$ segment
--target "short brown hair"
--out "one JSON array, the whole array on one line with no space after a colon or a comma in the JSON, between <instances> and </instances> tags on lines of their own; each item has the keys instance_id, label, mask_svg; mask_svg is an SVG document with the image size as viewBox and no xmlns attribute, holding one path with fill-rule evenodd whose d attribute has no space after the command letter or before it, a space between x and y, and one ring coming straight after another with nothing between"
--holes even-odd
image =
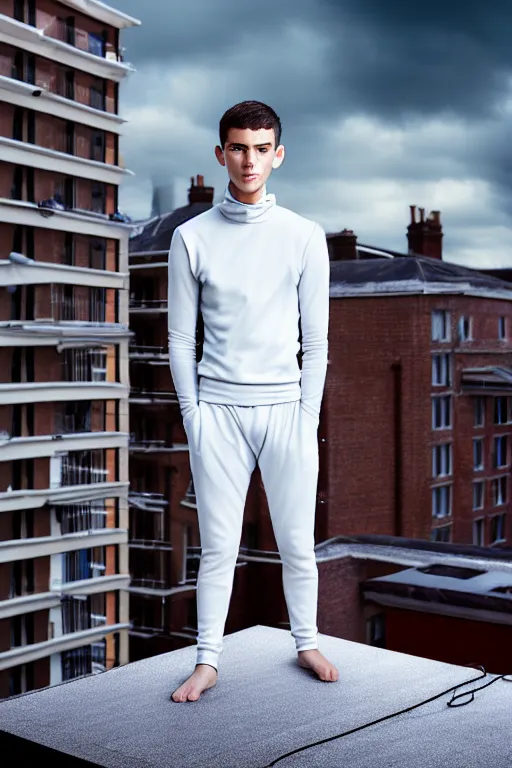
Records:
<instances>
[{"instance_id":1,"label":"short brown hair","mask_svg":"<svg viewBox=\"0 0 512 768\"><path fill-rule=\"evenodd\" d=\"M223 150L228 137L229 128L258 130L259 129L273 129L275 137L275 149L279 146L281 138L282 128L280 119L274 110L266 104L256 101L245 101L235 105L226 111L220 120L219 131L221 146Z\"/></svg>"}]
</instances>

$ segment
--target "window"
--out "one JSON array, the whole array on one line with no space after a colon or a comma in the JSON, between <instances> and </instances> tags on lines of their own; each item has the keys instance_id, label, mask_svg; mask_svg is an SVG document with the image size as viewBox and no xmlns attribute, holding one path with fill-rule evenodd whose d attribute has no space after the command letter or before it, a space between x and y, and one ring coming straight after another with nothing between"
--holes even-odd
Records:
<instances>
[{"instance_id":1,"label":"window","mask_svg":"<svg viewBox=\"0 0 512 768\"><path fill-rule=\"evenodd\" d=\"M436 386L450 386L451 382L451 356L447 354L435 354L432 358L432 384Z\"/></svg>"},{"instance_id":2,"label":"window","mask_svg":"<svg viewBox=\"0 0 512 768\"><path fill-rule=\"evenodd\" d=\"M24 113L24 109L21 107L16 107L14 113L13 119L13 123L12 138L17 141L23 141L23 133Z\"/></svg>"},{"instance_id":3,"label":"window","mask_svg":"<svg viewBox=\"0 0 512 768\"><path fill-rule=\"evenodd\" d=\"M432 398L432 413L433 429L442 429L451 428L451 396L441 396Z\"/></svg>"},{"instance_id":4,"label":"window","mask_svg":"<svg viewBox=\"0 0 512 768\"><path fill-rule=\"evenodd\" d=\"M499 340L505 340L506 338L506 317L502 316L498 318L498 336Z\"/></svg>"},{"instance_id":5,"label":"window","mask_svg":"<svg viewBox=\"0 0 512 768\"><path fill-rule=\"evenodd\" d=\"M484 517L474 521L473 528L473 544L476 546L485 546L484 541Z\"/></svg>"},{"instance_id":6,"label":"window","mask_svg":"<svg viewBox=\"0 0 512 768\"><path fill-rule=\"evenodd\" d=\"M433 449L433 476L436 477L450 475L452 471L452 447L451 443L447 443L434 446Z\"/></svg>"},{"instance_id":7,"label":"window","mask_svg":"<svg viewBox=\"0 0 512 768\"><path fill-rule=\"evenodd\" d=\"M445 517L451 515L452 489L452 485L445 485L432 488L432 513L433 517Z\"/></svg>"},{"instance_id":8,"label":"window","mask_svg":"<svg viewBox=\"0 0 512 768\"><path fill-rule=\"evenodd\" d=\"M14 16L13 14L14 19L20 22L24 23L25 19L24 10L24 0L14 0Z\"/></svg>"},{"instance_id":9,"label":"window","mask_svg":"<svg viewBox=\"0 0 512 768\"><path fill-rule=\"evenodd\" d=\"M501 424L505 424L510 421L509 414L509 398L504 396L494 398L494 424L498 425Z\"/></svg>"},{"instance_id":10,"label":"window","mask_svg":"<svg viewBox=\"0 0 512 768\"><path fill-rule=\"evenodd\" d=\"M477 438L473 440L473 470L482 470L484 467L484 438Z\"/></svg>"},{"instance_id":11,"label":"window","mask_svg":"<svg viewBox=\"0 0 512 768\"><path fill-rule=\"evenodd\" d=\"M91 159L95 161L101 162L105 162L105 132L101 130L93 130L91 137Z\"/></svg>"},{"instance_id":12,"label":"window","mask_svg":"<svg viewBox=\"0 0 512 768\"><path fill-rule=\"evenodd\" d=\"M493 505L498 506L507 503L507 476L503 476L498 478L494 478L492 481L492 485Z\"/></svg>"},{"instance_id":13,"label":"window","mask_svg":"<svg viewBox=\"0 0 512 768\"><path fill-rule=\"evenodd\" d=\"M459 320L458 327L459 340L463 341L472 340L472 323L471 318L461 316Z\"/></svg>"},{"instance_id":14,"label":"window","mask_svg":"<svg viewBox=\"0 0 512 768\"><path fill-rule=\"evenodd\" d=\"M480 509L484 507L484 481L478 481L473 483L473 510Z\"/></svg>"},{"instance_id":15,"label":"window","mask_svg":"<svg viewBox=\"0 0 512 768\"><path fill-rule=\"evenodd\" d=\"M505 514L501 514L491 517L491 544L495 543L499 541L506 541L505 532Z\"/></svg>"},{"instance_id":16,"label":"window","mask_svg":"<svg viewBox=\"0 0 512 768\"><path fill-rule=\"evenodd\" d=\"M92 182L91 203L91 211L98 213L105 213L106 195L106 188L104 182Z\"/></svg>"},{"instance_id":17,"label":"window","mask_svg":"<svg viewBox=\"0 0 512 768\"><path fill-rule=\"evenodd\" d=\"M452 526L450 525L434 528L431 533L431 541L440 542L451 542L451 532Z\"/></svg>"},{"instance_id":18,"label":"window","mask_svg":"<svg viewBox=\"0 0 512 768\"><path fill-rule=\"evenodd\" d=\"M485 422L485 398L481 397L476 397L474 403L474 426L477 427L484 426Z\"/></svg>"},{"instance_id":19,"label":"window","mask_svg":"<svg viewBox=\"0 0 512 768\"><path fill-rule=\"evenodd\" d=\"M494 438L494 442L493 463L494 468L499 468L507 466L508 462L508 436L499 436Z\"/></svg>"},{"instance_id":20,"label":"window","mask_svg":"<svg viewBox=\"0 0 512 768\"><path fill-rule=\"evenodd\" d=\"M105 110L105 97L104 88L99 85L97 86L91 86L90 91L90 102L89 104L92 108L103 111Z\"/></svg>"},{"instance_id":21,"label":"window","mask_svg":"<svg viewBox=\"0 0 512 768\"><path fill-rule=\"evenodd\" d=\"M432 312L431 320L432 322L432 341L449 341L451 337L450 320L450 313L445 310L436 310Z\"/></svg>"}]
</instances>

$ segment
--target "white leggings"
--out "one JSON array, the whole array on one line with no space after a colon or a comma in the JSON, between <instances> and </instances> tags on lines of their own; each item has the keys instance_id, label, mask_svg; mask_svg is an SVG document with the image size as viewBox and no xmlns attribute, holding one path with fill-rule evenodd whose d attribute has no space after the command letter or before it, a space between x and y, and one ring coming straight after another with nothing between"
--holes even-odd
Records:
<instances>
[{"instance_id":1,"label":"white leggings","mask_svg":"<svg viewBox=\"0 0 512 768\"><path fill-rule=\"evenodd\" d=\"M241 536L244 509L251 475L258 463L266 493L275 537L282 562L283 585L292 634L298 651L318 648L317 610L318 588L318 573L314 547L314 531L318 470L317 419L309 414L298 401L271 405L247 406L213 404L202 401L184 424L189 441L190 461L195 490L202 552L197 582L198 639L197 662L218 668Z\"/></svg>"}]
</instances>

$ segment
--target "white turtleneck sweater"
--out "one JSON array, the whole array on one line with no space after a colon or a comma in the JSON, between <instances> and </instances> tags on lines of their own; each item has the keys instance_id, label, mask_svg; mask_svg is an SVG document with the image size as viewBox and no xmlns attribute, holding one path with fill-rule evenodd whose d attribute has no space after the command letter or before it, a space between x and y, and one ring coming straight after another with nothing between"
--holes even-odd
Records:
<instances>
[{"instance_id":1,"label":"white turtleneck sweater","mask_svg":"<svg viewBox=\"0 0 512 768\"><path fill-rule=\"evenodd\" d=\"M329 300L329 260L325 234L319 225L275 204L275 196L264 193L259 202L251 205L240 203L226 190L224 201L179 226L173 234L169 254L168 281L168 321L170 368L184 421L193 414L200 400L212 403L254 406L301 400L305 410L318 420L327 367ZM196 329L200 289L200 306L204 323L203 359L196 364ZM296 359L299 349L299 318L302 334L302 372Z\"/></svg>"}]
</instances>

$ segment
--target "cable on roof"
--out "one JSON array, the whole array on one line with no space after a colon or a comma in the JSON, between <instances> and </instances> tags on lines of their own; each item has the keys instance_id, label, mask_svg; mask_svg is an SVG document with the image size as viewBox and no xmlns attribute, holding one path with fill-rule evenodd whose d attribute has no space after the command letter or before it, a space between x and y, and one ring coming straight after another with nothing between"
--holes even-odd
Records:
<instances>
[{"instance_id":1,"label":"cable on roof","mask_svg":"<svg viewBox=\"0 0 512 768\"><path fill-rule=\"evenodd\" d=\"M482 665L477 666L483 673L480 677L474 678L465 682L461 683L416 704L391 714L336 735L300 747L277 758L262 768L271 768L279 762L292 755L305 750L351 734L399 715L408 712L433 701L450 692L481 679L487 677L487 673ZM491 685L501 679L507 682L512 682L512 677L505 675L499 675L487 683L481 686L459 694L457 696L453 695L447 706L452 707L457 707L464 706L474 701L474 693ZM451 703L457 699L471 694L471 700L457 704ZM475 666L471 664L463 666Z\"/></svg>"}]
</instances>

